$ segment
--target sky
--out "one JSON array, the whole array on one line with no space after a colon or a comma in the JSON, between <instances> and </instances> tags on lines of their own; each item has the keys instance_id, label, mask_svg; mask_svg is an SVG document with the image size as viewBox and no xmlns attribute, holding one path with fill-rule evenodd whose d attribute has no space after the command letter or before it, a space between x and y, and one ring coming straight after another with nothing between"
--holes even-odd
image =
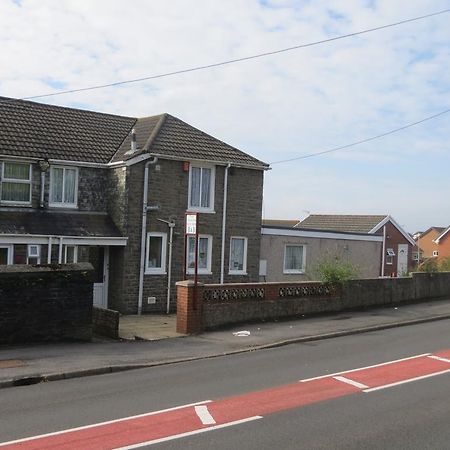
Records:
<instances>
[{"instance_id":1,"label":"sky","mask_svg":"<svg viewBox=\"0 0 450 450\"><path fill-rule=\"evenodd\" d=\"M369 33L239 63L137 83L40 99L35 101L135 117L149 116L167 112L271 165L272 170L265 172L263 218L301 219L310 214L389 214L409 232L450 225L450 113L395 134L341 151L283 163L275 162L296 158L362 140L417 121L450 108L450 12L441 15ZM388 24L450 8L450 1L440 0L176 0L0 0L0 96L21 98L160 74L305 44Z\"/></svg>"}]
</instances>

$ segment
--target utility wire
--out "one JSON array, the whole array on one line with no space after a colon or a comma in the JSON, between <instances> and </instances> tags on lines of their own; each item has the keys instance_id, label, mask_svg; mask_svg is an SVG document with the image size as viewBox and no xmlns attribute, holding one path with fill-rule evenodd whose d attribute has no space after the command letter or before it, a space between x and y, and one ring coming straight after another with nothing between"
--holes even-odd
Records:
<instances>
[{"instance_id":1,"label":"utility wire","mask_svg":"<svg viewBox=\"0 0 450 450\"><path fill-rule=\"evenodd\" d=\"M300 49L322 44L364 34L428 18L450 12L450 8L440 11L412 18L385 25L364 30L317 41L276 50L248 56L205 65L188 68L170 72L147 76L140 78L125 80L106 84L96 85L88 87L75 89L57 91L57 92L31 96L21 98L20 100L29 100L60 95L94 90L145 81L177 75L197 71L218 67L269 56Z\"/></svg>"},{"instance_id":2,"label":"utility wire","mask_svg":"<svg viewBox=\"0 0 450 450\"><path fill-rule=\"evenodd\" d=\"M448 109L433 115L420 120L386 132L381 134L348 144L341 146L332 148L327 150L309 154L288 159L271 162L270 165L278 164L300 160L334 152L345 149L381 138L415 126L443 115L449 113L450 109Z\"/></svg>"}]
</instances>

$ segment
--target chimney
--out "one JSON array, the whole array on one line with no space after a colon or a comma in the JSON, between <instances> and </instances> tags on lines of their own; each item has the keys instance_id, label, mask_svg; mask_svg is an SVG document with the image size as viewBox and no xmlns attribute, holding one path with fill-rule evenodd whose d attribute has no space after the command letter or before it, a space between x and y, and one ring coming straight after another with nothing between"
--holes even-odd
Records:
<instances>
[{"instance_id":1,"label":"chimney","mask_svg":"<svg viewBox=\"0 0 450 450\"><path fill-rule=\"evenodd\" d=\"M135 129L134 127L131 131L131 151L132 153L136 152L137 148L136 135Z\"/></svg>"}]
</instances>

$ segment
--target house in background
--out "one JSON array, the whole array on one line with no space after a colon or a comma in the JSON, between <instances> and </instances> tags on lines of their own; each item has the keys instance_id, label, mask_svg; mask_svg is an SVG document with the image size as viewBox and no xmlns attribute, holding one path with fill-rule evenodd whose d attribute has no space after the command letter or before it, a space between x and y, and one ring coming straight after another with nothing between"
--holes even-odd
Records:
<instances>
[{"instance_id":1,"label":"house in background","mask_svg":"<svg viewBox=\"0 0 450 450\"><path fill-rule=\"evenodd\" d=\"M210 283L258 281L260 253L263 172L268 169L268 165L168 114L142 118L126 117L5 98L0 98L0 264L40 264L90 261L95 269L94 300L96 305L116 309L124 313L163 312L175 309L174 282L192 276L195 242L193 238L188 238L185 252L184 225L186 211L199 213L199 281Z\"/></svg>"},{"instance_id":2,"label":"house in background","mask_svg":"<svg viewBox=\"0 0 450 450\"><path fill-rule=\"evenodd\" d=\"M382 251L380 255L379 266L379 276L401 276L405 274L416 266L413 256L414 251L416 251L416 243L408 233L389 215L323 215L311 214L294 227L296 228L353 233L382 236Z\"/></svg>"},{"instance_id":3,"label":"house in background","mask_svg":"<svg viewBox=\"0 0 450 450\"><path fill-rule=\"evenodd\" d=\"M450 227L449 227L445 229L438 235L434 241L438 246L438 251L437 249L438 254L438 258L441 259L449 258L450 256Z\"/></svg>"},{"instance_id":4,"label":"house in background","mask_svg":"<svg viewBox=\"0 0 450 450\"><path fill-rule=\"evenodd\" d=\"M417 246L420 250L420 260L428 259L433 257L437 257L439 254L438 247L440 246L435 241L442 233L446 229L443 227L431 227L424 232L420 233L418 237L415 239Z\"/></svg>"},{"instance_id":5,"label":"house in background","mask_svg":"<svg viewBox=\"0 0 450 450\"><path fill-rule=\"evenodd\" d=\"M262 281L274 282L293 281L304 281L316 278L315 269L317 265L325 259L336 258L352 264L357 270L359 278L377 278L380 273L380 262L383 240L382 236L363 233L323 230L318 230L268 225L263 224L262 228L260 276Z\"/></svg>"}]
</instances>

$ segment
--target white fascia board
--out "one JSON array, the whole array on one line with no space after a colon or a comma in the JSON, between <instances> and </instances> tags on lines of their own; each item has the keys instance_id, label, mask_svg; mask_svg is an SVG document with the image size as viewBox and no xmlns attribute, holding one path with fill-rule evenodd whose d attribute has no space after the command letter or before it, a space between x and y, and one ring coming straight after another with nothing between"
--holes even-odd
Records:
<instances>
[{"instance_id":1,"label":"white fascia board","mask_svg":"<svg viewBox=\"0 0 450 450\"><path fill-rule=\"evenodd\" d=\"M262 235L289 236L295 237L314 238L326 239L345 240L367 241L372 242L382 242L383 238L382 236L374 235L370 235L348 234L333 232L315 231L304 230L300 229L290 229L272 228L268 228L262 227L261 232Z\"/></svg>"},{"instance_id":2,"label":"white fascia board","mask_svg":"<svg viewBox=\"0 0 450 450\"><path fill-rule=\"evenodd\" d=\"M81 237L73 236L49 235L38 235L0 234L0 244L48 244L49 237L53 239L53 244L57 245L59 240L62 238L63 244L72 245L88 245L111 246L126 246L128 238L124 237L93 237L79 236Z\"/></svg>"},{"instance_id":3,"label":"white fascia board","mask_svg":"<svg viewBox=\"0 0 450 450\"><path fill-rule=\"evenodd\" d=\"M389 215L384 219L377 225L373 229L369 231L369 234L373 234L377 231L388 222L390 221L398 230L408 241L411 245L416 246L417 244L409 234L405 231L404 232L403 228Z\"/></svg>"},{"instance_id":4,"label":"white fascia board","mask_svg":"<svg viewBox=\"0 0 450 450\"><path fill-rule=\"evenodd\" d=\"M441 238L443 238L450 230L450 225L443 233L433 240L433 242L437 243L438 244Z\"/></svg>"},{"instance_id":5,"label":"white fascia board","mask_svg":"<svg viewBox=\"0 0 450 450\"><path fill-rule=\"evenodd\" d=\"M145 153L125 161L119 161L112 163L108 163L107 166L109 168L123 167L127 167L141 162L149 159L154 156L148 153Z\"/></svg>"},{"instance_id":6,"label":"white fascia board","mask_svg":"<svg viewBox=\"0 0 450 450\"><path fill-rule=\"evenodd\" d=\"M229 163L231 167L242 168L258 170L271 170L271 167L262 166L258 166L248 165L240 163L229 162L210 160L197 158L185 157L172 156L161 154L155 153L151 153L151 156L157 157L161 159L184 161L204 163L212 164L220 166L228 166Z\"/></svg>"},{"instance_id":7,"label":"white fascia board","mask_svg":"<svg viewBox=\"0 0 450 450\"><path fill-rule=\"evenodd\" d=\"M0 155L0 159L4 160L13 161L20 161L27 162L31 163L36 162L42 159L43 158L25 157L21 156L5 155Z\"/></svg>"}]
</instances>

